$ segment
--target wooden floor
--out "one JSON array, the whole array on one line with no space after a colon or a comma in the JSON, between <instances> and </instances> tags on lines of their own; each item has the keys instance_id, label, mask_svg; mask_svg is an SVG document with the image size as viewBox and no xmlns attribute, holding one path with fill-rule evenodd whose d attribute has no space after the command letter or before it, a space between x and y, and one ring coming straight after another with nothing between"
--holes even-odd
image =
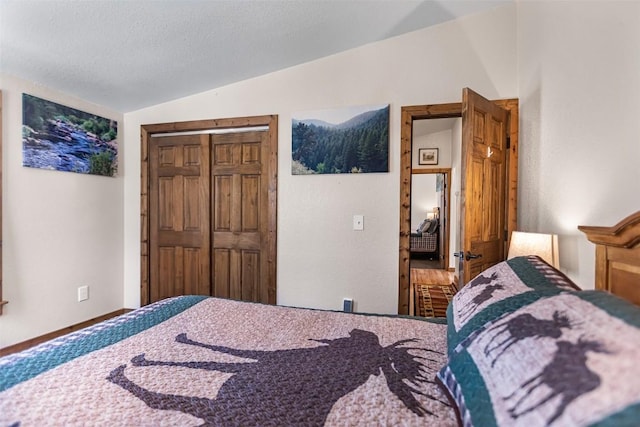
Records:
<instances>
[{"instance_id":1,"label":"wooden floor","mask_svg":"<svg viewBox=\"0 0 640 427\"><path fill-rule=\"evenodd\" d=\"M457 290L457 281L454 273L446 270L436 269L428 269L410 268L410 295L409 314L414 316L416 312L415 301L415 284L441 285L445 286L448 285L452 285L454 294Z\"/></svg>"},{"instance_id":2,"label":"wooden floor","mask_svg":"<svg viewBox=\"0 0 640 427\"><path fill-rule=\"evenodd\" d=\"M415 284L417 283L439 285L445 285L454 284L455 276L453 272L449 272L445 270L433 269L423 269L411 268L410 274L411 282Z\"/></svg>"}]
</instances>

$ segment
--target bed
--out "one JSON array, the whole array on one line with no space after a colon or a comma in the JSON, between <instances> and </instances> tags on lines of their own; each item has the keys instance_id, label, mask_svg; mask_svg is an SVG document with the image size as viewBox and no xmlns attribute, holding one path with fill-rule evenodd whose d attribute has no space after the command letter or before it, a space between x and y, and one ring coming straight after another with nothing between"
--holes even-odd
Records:
<instances>
[{"instance_id":1,"label":"bed","mask_svg":"<svg viewBox=\"0 0 640 427\"><path fill-rule=\"evenodd\" d=\"M438 250L439 223L439 219L435 218L433 219L426 219L420 224L415 233L411 233L410 238L410 253L419 253L436 254Z\"/></svg>"},{"instance_id":2,"label":"bed","mask_svg":"<svg viewBox=\"0 0 640 427\"><path fill-rule=\"evenodd\" d=\"M447 309L447 322L397 316L367 315L264 305L200 296L184 296L163 300L102 323L0 359L0 426L83 425L203 425L276 426L297 425L562 426L569 425L632 426L640 421L640 308L604 290L581 291L566 276L536 256L506 260L484 271L458 292ZM640 266L636 243L625 249L631 251L625 262L631 266ZM640 227L633 226L634 232L640 242Z\"/></svg>"}]
</instances>

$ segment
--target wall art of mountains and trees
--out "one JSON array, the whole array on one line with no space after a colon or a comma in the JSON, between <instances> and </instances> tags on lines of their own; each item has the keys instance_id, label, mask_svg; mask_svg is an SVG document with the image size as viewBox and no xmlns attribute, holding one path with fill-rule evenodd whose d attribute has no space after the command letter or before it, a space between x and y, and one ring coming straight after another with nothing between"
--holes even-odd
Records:
<instances>
[{"instance_id":1,"label":"wall art of mountains and trees","mask_svg":"<svg viewBox=\"0 0 640 427\"><path fill-rule=\"evenodd\" d=\"M388 172L389 130L389 105L370 107L354 107L357 111L352 117L344 118L338 122L329 122L329 117L337 117L328 109L326 113L327 120L323 120L324 112L317 112L315 116L303 118L294 114L292 121L292 175ZM355 111L351 109L344 110Z\"/></svg>"},{"instance_id":2,"label":"wall art of mountains and trees","mask_svg":"<svg viewBox=\"0 0 640 427\"><path fill-rule=\"evenodd\" d=\"M106 176L114 176L117 169L117 121L88 113L23 93L23 125L22 130L23 152L23 166Z\"/></svg>"}]
</instances>

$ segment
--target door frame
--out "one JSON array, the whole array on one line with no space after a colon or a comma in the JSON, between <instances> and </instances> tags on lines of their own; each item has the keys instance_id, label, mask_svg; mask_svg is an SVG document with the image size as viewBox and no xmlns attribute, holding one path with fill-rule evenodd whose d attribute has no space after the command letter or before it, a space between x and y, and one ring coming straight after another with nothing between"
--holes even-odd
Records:
<instances>
[{"instance_id":1,"label":"door frame","mask_svg":"<svg viewBox=\"0 0 640 427\"><path fill-rule=\"evenodd\" d=\"M261 126L267 126L269 151L267 179L268 183L267 239L268 253L268 261L269 289L270 303L276 304L277 274L277 179L278 164L277 160L278 138L278 115L273 115L189 121L155 124L141 125L141 191L140 195L141 211L140 215L141 227L141 254L140 299L141 307L150 303L149 285L150 256L149 247L150 230L149 223L149 168L148 161L149 145L154 134L182 132L197 132L210 130L237 129Z\"/></svg>"},{"instance_id":2,"label":"door frame","mask_svg":"<svg viewBox=\"0 0 640 427\"><path fill-rule=\"evenodd\" d=\"M410 244L412 152L412 133L414 120L462 117L462 103L453 103L407 106L401 107L401 136L400 159L400 213L399 236L399 273L398 296L398 314L409 314L410 290ZM518 171L518 155L519 103L517 99L494 100L495 103L509 112L508 127L507 132L510 140L507 157L506 176L506 230L505 244L507 248L511 233L517 226L517 193Z\"/></svg>"}]
</instances>

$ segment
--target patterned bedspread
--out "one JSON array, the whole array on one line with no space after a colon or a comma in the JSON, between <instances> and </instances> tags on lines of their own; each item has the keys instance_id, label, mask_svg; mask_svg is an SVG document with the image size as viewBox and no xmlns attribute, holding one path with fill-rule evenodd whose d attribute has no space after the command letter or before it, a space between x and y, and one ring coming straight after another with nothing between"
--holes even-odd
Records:
<instances>
[{"instance_id":1,"label":"patterned bedspread","mask_svg":"<svg viewBox=\"0 0 640 427\"><path fill-rule=\"evenodd\" d=\"M211 298L189 296L165 300L112 320L44 344L28 351L0 359L0 426L83 425L225 425L259 426L312 425L457 425L454 411L434 381L435 374L446 362L446 325L392 316L371 316L271 306Z\"/></svg>"}]
</instances>

